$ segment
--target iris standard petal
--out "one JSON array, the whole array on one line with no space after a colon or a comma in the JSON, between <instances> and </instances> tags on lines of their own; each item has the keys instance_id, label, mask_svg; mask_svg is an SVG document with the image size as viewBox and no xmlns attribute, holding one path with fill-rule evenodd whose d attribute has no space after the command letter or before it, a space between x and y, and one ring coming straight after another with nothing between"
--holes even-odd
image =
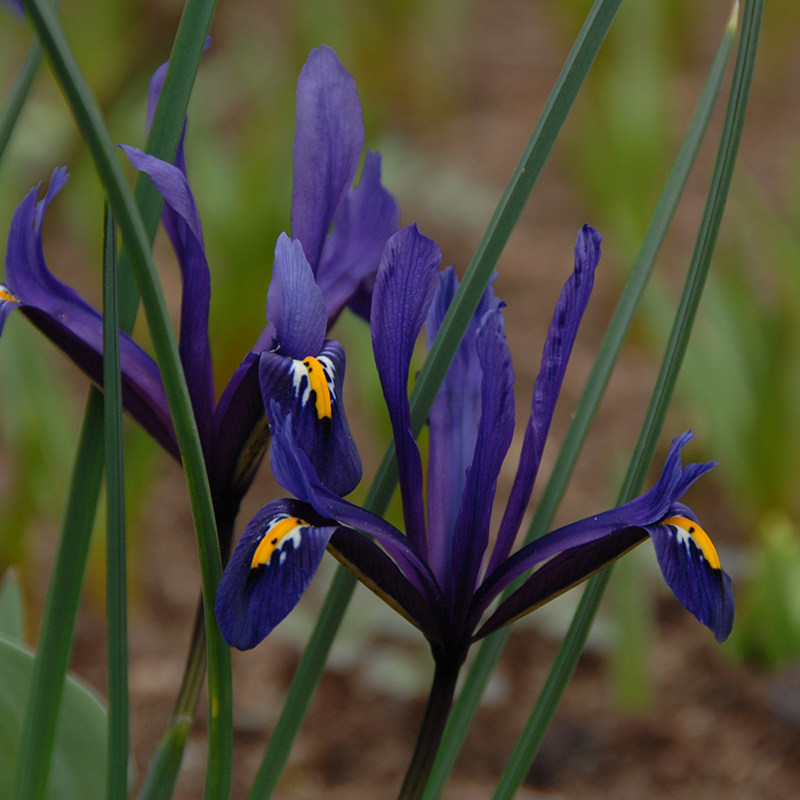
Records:
<instances>
[{"instance_id":1,"label":"iris standard petal","mask_svg":"<svg viewBox=\"0 0 800 800\"><path fill-rule=\"evenodd\" d=\"M37 188L32 189L18 206L12 218L6 253L6 283L0 286L0 321L4 319L13 308L17 308L99 386L103 386L103 357L102 317L72 289L54 277L45 263L42 246L42 222L47 207L66 179L66 170L59 168L53 174L48 191L42 201L36 202ZM123 401L124 406L131 416L176 458L180 458L175 435L157 365L130 337L123 333L120 337Z\"/></svg>"},{"instance_id":2,"label":"iris standard petal","mask_svg":"<svg viewBox=\"0 0 800 800\"><path fill-rule=\"evenodd\" d=\"M466 482L453 537L452 557L453 565L453 591L451 601L456 614L465 617L476 586L482 561L488 544L490 523L498 476L513 436L514 422L514 374L505 334L502 306L485 313L476 337L476 348L482 371L481 394L481 414L473 459L467 471Z\"/></svg>"},{"instance_id":3,"label":"iris standard petal","mask_svg":"<svg viewBox=\"0 0 800 800\"><path fill-rule=\"evenodd\" d=\"M684 468L681 463L680 450L694 435L687 431L673 440L660 477L652 488L631 502L589 518L567 525L536 540L511 556L489 574L477 591L473 603L473 616L480 617L494 598L515 578L558 553L590 543L632 527L647 529L674 514L680 498L697 479L715 466L715 462L689 464Z\"/></svg>"},{"instance_id":4,"label":"iris standard petal","mask_svg":"<svg viewBox=\"0 0 800 800\"><path fill-rule=\"evenodd\" d=\"M298 79L297 90L297 111L293 158L294 170L292 205L292 237L301 241L312 271L316 274L326 235L354 179L364 140L364 131L361 106L353 78L343 66L332 49L324 45L311 51Z\"/></svg>"},{"instance_id":5,"label":"iris standard petal","mask_svg":"<svg viewBox=\"0 0 800 800\"><path fill-rule=\"evenodd\" d=\"M462 340L434 401L428 418L429 438L427 489L428 560L442 586L448 584L451 570L452 539L466 481L466 471L474 455L480 417L482 372L475 343L479 323L485 313L499 304L490 285L486 290ZM426 321L427 347L431 347L458 287L458 279L454 268L450 266L442 271Z\"/></svg>"},{"instance_id":6,"label":"iris standard petal","mask_svg":"<svg viewBox=\"0 0 800 800\"><path fill-rule=\"evenodd\" d=\"M595 269L599 263L601 235L589 225L584 225L578 235L575 247L574 270L561 292L546 338L540 369L534 388L531 415L525 432L518 470L502 520L488 570L492 571L508 556L518 531L534 485L555 407L579 326L593 287Z\"/></svg>"},{"instance_id":7,"label":"iris standard petal","mask_svg":"<svg viewBox=\"0 0 800 800\"><path fill-rule=\"evenodd\" d=\"M342 403L342 391L345 368L344 350L338 342L329 339L318 354L297 361L266 350L261 353L259 371L260 385L270 427L275 427L277 417L293 416L296 445L307 455L323 484L338 495L349 494L361 480L361 464L359 455L351 434Z\"/></svg>"},{"instance_id":8,"label":"iris standard petal","mask_svg":"<svg viewBox=\"0 0 800 800\"><path fill-rule=\"evenodd\" d=\"M279 237L276 246L272 277L268 291L266 308L267 318L274 326L277 339L277 352L281 355L292 359L301 360L320 351L324 342L327 325L327 316L322 293L315 280L299 239L290 240L283 232Z\"/></svg>"},{"instance_id":9,"label":"iris standard petal","mask_svg":"<svg viewBox=\"0 0 800 800\"><path fill-rule=\"evenodd\" d=\"M291 500L278 500L262 508L246 527L224 572L217 591L215 610L222 634L228 644L241 650L255 648L296 605L317 569L327 545L337 526L327 524L307 505Z\"/></svg>"},{"instance_id":10,"label":"iris standard petal","mask_svg":"<svg viewBox=\"0 0 800 800\"><path fill-rule=\"evenodd\" d=\"M397 456L400 484L407 535L423 555L427 556L422 485L422 468L419 450L412 432L408 396L408 380L412 353L432 300L438 276L441 252L434 241L422 235L415 224L406 227L390 238L383 253L376 280L371 313L371 332L376 365L392 425Z\"/></svg>"},{"instance_id":11,"label":"iris standard petal","mask_svg":"<svg viewBox=\"0 0 800 800\"><path fill-rule=\"evenodd\" d=\"M717 641L721 642L729 637L733 624L735 604L730 578L721 567L718 555L709 537L694 518L683 516L672 516L657 525L648 528L655 547L657 559L665 580L679 601L702 623L711 629Z\"/></svg>"},{"instance_id":12,"label":"iris standard petal","mask_svg":"<svg viewBox=\"0 0 800 800\"><path fill-rule=\"evenodd\" d=\"M195 202L186 177L179 168L132 147L121 145L134 167L148 175L172 212L161 215L180 265L183 282L179 342L179 351L202 443L207 457L209 452L214 400L213 376L208 331L208 320L210 300L210 273L205 253L201 223Z\"/></svg>"},{"instance_id":13,"label":"iris standard petal","mask_svg":"<svg viewBox=\"0 0 800 800\"><path fill-rule=\"evenodd\" d=\"M349 192L334 222L333 228L325 240L319 265L315 277L324 298L329 320L335 320L345 305L349 303L365 280L376 272L387 240L397 231L399 208L394 198L381 184L381 154L367 151L359 185ZM365 318L369 320L368 309Z\"/></svg>"}]
</instances>

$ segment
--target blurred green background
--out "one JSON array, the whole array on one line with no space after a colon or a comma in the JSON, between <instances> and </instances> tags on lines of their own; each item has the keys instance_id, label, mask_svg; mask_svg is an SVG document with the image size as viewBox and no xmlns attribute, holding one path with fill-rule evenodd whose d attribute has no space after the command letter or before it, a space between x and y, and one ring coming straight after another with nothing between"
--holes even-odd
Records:
<instances>
[{"instance_id":1,"label":"blurred green background","mask_svg":"<svg viewBox=\"0 0 800 800\"><path fill-rule=\"evenodd\" d=\"M218 387L222 387L261 329L274 241L289 225L295 80L310 48L322 42L332 45L356 79L365 113L368 145L385 153L385 184L397 193L405 216L451 241L476 242L511 171L503 160L490 181L465 159L436 164L436 151L458 118L480 126L483 97L474 81L493 29L489 0L320 0L260 2L220 2L191 104L187 152L189 174L201 213L212 274L211 339ZM700 434L692 457L720 461L700 500L716 527L708 526L737 585L738 617L728 652L743 660L774 668L800 656L800 149L796 44L800 7L794 0L775 0L767 6L751 107L738 168L708 287L684 370L676 418ZM638 247L729 14L726 4L685 0L626 0L554 154L552 171L577 210L603 232L605 254L620 286ZM84 380L18 315L11 315L0 345L0 507L0 570L19 564L29 593L41 597L46 559L41 552L59 519L84 397ZM47 69L43 66L0 169L0 227L4 232L23 192L65 163L73 176L46 220L45 249L52 271L98 305L102 198L89 158ZM178 0L71 0L62 4L65 27L116 141L143 146L147 78L166 59L182 6ZM660 267L629 346L659 360L699 222L721 118L718 114L664 249ZM646 701L648 679L641 654L652 629L648 564L635 561L616 578L617 668L623 701L633 708ZM521 15L532 9L546 32L538 42L509 43L508 48L542 46L541 90L527 101L497 74L491 100L525 109L520 148L590 5L586 0L518 2ZM369 469L389 437L362 323L344 318L336 332L348 347L350 383L370 438L358 441ZM134 599L141 588L140 517L163 457L139 430L129 426L127 456ZM0 24L0 87L7 93L30 39L27 26L4 12ZM178 276L162 236L156 246L169 299L177 309ZM88 590L102 607L102 559L95 555ZM496 127L487 131L486 153L509 147ZM603 476L598 496L611 500L617 473ZM605 463L622 463L627 454L622 443ZM147 342L143 324L136 335Z\"/></svg>"}]
</instances>

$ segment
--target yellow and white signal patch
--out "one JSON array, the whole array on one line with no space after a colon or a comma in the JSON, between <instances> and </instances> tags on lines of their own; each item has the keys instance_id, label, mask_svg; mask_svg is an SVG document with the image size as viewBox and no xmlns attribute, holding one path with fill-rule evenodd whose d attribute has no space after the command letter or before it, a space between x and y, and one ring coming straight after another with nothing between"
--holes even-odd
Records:
<instances>
[{"instance_id":1,"label":"yellow and white signal patch","mask_svg":"<svg viewBox=\"0 0 800 800\"><path fill-rule=\"evenodd\" d=\"M279 564L284 562L287 554L283 550L284 545L291 541L294 549L298 548L302 540L302 533L304 529L310 527L308 523L297 517L282 517L274 520L265 532L258 545L252 558L250 568L255 569L262 566L268 566L275 551L280 551Z\"/></svg>"},{"instance_id":2,"label":"yellow and white signal patch","mask_svg":"<svg viewBox=\"0 0 800 800\"><path fill-rule=\"evenodd\" d=\"M332 404L335 399L334 370L332 361L326 356L315 357L310 356L300 361L294 360L292 364L292 379L295 396L300 398L301 404L305 406L314 391L315 401L315 408L318 419L330 419L332 415Z\"/></svg>"},{"instance_id":3,"label":"yellow and white signal patch","mask_svg":"<svg viewBox=\"0 0 800 800\"><path fill-rule=\"evenodd\" d=\"M695 544L710 567L719 570L721 566L717 552L709 536L698 524L689 518L677 516L665 519L661 524L672 528L679 543L684 545L688 548L690 540Z\"/></svg>"}]
</instances>

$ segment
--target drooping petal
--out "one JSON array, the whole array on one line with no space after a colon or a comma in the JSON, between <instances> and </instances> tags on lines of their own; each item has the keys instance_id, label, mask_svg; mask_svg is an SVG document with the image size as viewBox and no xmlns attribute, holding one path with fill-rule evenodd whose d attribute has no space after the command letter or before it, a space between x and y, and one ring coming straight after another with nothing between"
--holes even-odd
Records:
<instances>
[{"instance_id":1,"label":"drooping petal","mask_svg":"<svg viewBox=\"0 0 800 800\"><path fill-rule=\"evenodd\" d=\"M476 622L499 592L519 575L559 553L588 544L630 528L642 528L649 534L649 526L655 525L684 508L678 503L679 499L697 479L715 466L715 462L690 464L683 469L680 456L681 449L692 437L692 432L686 432L673 440L662 472L656 484L647 492L631 502L589 518L565 526L544 536L519 550L488 575L475 594L471 618Z\"/></svg>"},{"instance_id":2,"label":"drooping petal","mask_svg":"<svg viewBox=\"0 0 800 800\"><path fill-rule=\"evenodd\" d=\"M721 567L718 555L709 537L692 517L680 515L668 518L658 525L648 528L655 547L658 562L667 583L679 601L704 624L712 630L717 641L721 642L729 637L733 624L735 604L730 578Z\"/></svg>"},{"instance_id":3,"label":"drooping petal","mask_svg":"<svg viewBox=\"0 0 800 800\"><path fill-rule=\"evenodd\" d=\"M631 527L621 529L599 539L564 551L541 566L521 587L502 603L476 633L472 640L477 640L529 613L559 595L582 582L645 540L648 534L645 528ZM471 619L473 626L477 623L479 616L472 615Z\"/></svg>"},{"instance_id":4,"label":"drooping petal","mask_svg":"<svg viewBox=\"0 0 800 800\"><path fill-rule=\"evenodd\" d=\"M350 431L342 403L342 391L345 368L344 350L338 342L329 339L316 356L310 356L302 361L284 357L276 353L265 351L260 354L260 385L270 427L274 428L277 417L293 416L296 444L307 455L324 485L338 495L349 494L361 480L361 464L359 455Z\"/></svg>"},{"instance_id":5,"label":"drooping petal","mask_svg":"<svg viewBox=\"0 0 800 800\"><path fill-rule=\"evenodd\" d=\"M345 500L322 484L308 457L294 442L291 416L282 417L275 407L270 415L276 420L272 427L272 446L270 452L270 460L274 476L282 487L313 507L321 515L374 537L396 562L404 574L425 599L430 610L442 621L443 615L443 599L438 585L427 564L408 538L386 521L368 511Z\"/></svg>"},{"instance_id":6,"label":"drooping petal","mask_svg":"<svg viewBox=\"0 0 800 800\"><path fill-rule=\"evenodd\" d=\"M292 237L301 241L308 261L315 275L319 264L325 237L353 181L364 142L364 131L361 107L354 81L331 48L324 45L311 51L298 79L297 90L297 110L294 149L294 172L292 206Z\"/></svg>"},{"instance_id":7,"label":"drooping petal","mask_svg":"<svg viewBox=\"0 0 800 800\"><path fill-rule=\"evenodd\" d=\"M481 565L488 542L492 509L499 473L513 436L514 422L514 374L505 334L502 307L498 307L484 314L476 339L476 347L482 371L481 394L481 414L473 459L467 470L466 482L453 537L452 557L454 590L451 599L453 608L465 617L477 582Z\"/></svg>"},{"instance_id":8,"label":"drooping petal","mask_svg":"<svg viewBox=\"0 0 800 800\"><path fill-rule=\"evenodd\" d=\"M202 443L208 457L214 402L213 376L208 331L208 320L210 300L210 273L205 253L201 223L195 202L186 177L179 168L129 146L121 145L135 167L149 176L167 205L162 218L179 262L183 281L179 343L179 351Z\"/></svg>"},{"instance_id":9,"label":"drooping petal","mask_svg":"<svg viewBox=\"0 0 800 800\"><path fill-rule=\"evenodd\" d=\"M492 571L509 555L531 495L563 379L578 329L593 287L594 273L600 258L601 235L589 225L584 225L579 233L575 247L574 271L562 290L546 337L540 370L535 383L531 414L526 430L518 469L508 503L506 507L488 569Z\"/></svg>"},{"instance_id":10,"label":"drooping petal","mask_svg":"<svg viewBox=\"0 0 800 800\"><path fill-rule=\"evenodd\" d=\"M291 240L282 232L276 245L272 277L267 296L267 318L274 326L278 346L277 351L280 355L297 360L318 354L326 337L327 317L322 292L317 285L299 240Z\"/></svg>"},{"instance_id":11,"label":"drooping petal","mask_svg":"<svg viewBox=\"0 0 800 800\"><path fill-rule=\"evenodd\" d=\"M42 222L47 207L66 180L66 169L60 168L54 171L48 191L42 201L36 203L37 189L32 189L17 207L11 222L6 253L6 282L0 286L0 323L16 307L99 386L103 386L103 357L102 316L69 287L54 277L45 263L42 245ZM120 338L123 402L125 408L174 458L180 458L175 435L157 365L130 337L123 333Z\"/></svg>"},{"instance_id":12,"label":"drooping petal","mask_svg":"<svg viewBox=\"0 0 800 800\"><path fill-rule=\"evenodd\" d=\"M499 303L492 289L488 287L468 327L439 390L429 415L428 498L428 560L442 586L449 585L452 562L452 539L466 482L466 471L474 455L480 416L482 371L474 339L483 315ZM441 273L434 298L429 310L426 325L428 343L431 347L458 287L457 275L452 265Z\"/></svg>"},{"instance_id":13,"label":"drooping petal","mask_svg":"<svg viewBox=\"0 0 800 800\"><path fill-rule=\"evenodd\" d=\"M215 611L224 639L230 646L245 650L256 646L282 621L298 602L318 567L327 545L337 526L328 524L308 506L299 502L285 499L272 502L260 510L246 527L224 572L217 591Z\"/></svg>"},{"instance_id":14,"label":"drooping petal","mask_svg":"<svg viewBox=\"0 0 800 800\"><path fill-rule=\"evenodd\" d=\"M398 461L399 477L407 535L423 555L427 555L422 489L422 470L419 450L412 432L407 389L412 352L432 301L442 254L435 242L422 235L415 224L406 227L390 238L384 251L376 279L371 316L371 332L376 365L392 425Z\"/></svg>"},{"instance_id":15,"label":"drooping petal","mask_svg":"<svg viewBox=\"0 0 800 800\"><path fill-rule=\"evenodd\" d=\"M381 155L367 150L360 182L356 188L351 189L334 221L333 229L325 239L320 262L315 276L325 301L328 320L335 320L345 305L349 303L365 280L376 272L387 240L397 231L399 208L394 198L381 184ZM364 319L369 320L368 308Z\"/></svg>"},{"instance_id":16,"label":"drooping petal","mask_svg":"<svg viewBox=\"0 0 800 800\"><path fill-rule=\"evenodd\" d=\"M412 624L419 628L430 641L442 641L442 636L438 622L421 593L405 575L391 558L371 539L350 528L340 526L328 545L329 551L365 585Z\"/></svg>"}]
</instances>

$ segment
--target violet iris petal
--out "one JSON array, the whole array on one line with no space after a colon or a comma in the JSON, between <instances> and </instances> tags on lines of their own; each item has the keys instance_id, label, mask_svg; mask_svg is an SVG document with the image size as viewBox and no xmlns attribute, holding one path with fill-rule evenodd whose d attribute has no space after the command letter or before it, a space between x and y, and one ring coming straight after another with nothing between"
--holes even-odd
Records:
<instances>
[{"instance_id":1,"label":"violet iris petal","mask_svg":"<svg viewBox=\"0 0 800 800\"><path fill-rule=\"evenodd\" d=\"M452 541L466 480L466 471L472 459L476 443L481 404L481 370L475 347L475 339L480 319L485 311L499 304L490 285L484 293L479 309L471 321L438 392L429 415L428 498L427 510L429 561L442 587L449 587L452 562ZM426 326L428 345L430 349L458 287L458 279L454 268L450 266L441 273L434 298L429 311Z\"/></svg>"},{"instance_id":2,"label":"violet iris petal","mask_svg":"<svg viewBox=\"0 0 800 800\"><path fill-rule=\"evenodd\" d=\"M306 454L296 446L293 440L291 415L282 417L275 408L272 413L276 421L272 428L273 441L270 457L273 474L282 487L313 507L321 515L374 537L396 562L408 579L423 596L433 613L443 617L443 598L433 575L424 559L410 541L387 521L343 499L322 484Z\"/></svg>"},{"instance_id":3,"label":"violet iris petal","mask_svg":"<svg viewBox=\"0 0 800 800\"><path fill-rule=\"evenodd\" d=\"M274 325L277 338L277 350L280 355L297 360L318 354L325 338L327 318L323 296L304 254L302 244L297 240L291 240L282 232L276 246L272 277L268 290L266 311L268 320Z\"/></svg>"},{"instance_id":4,"label":"violet iris petal","mask_svg":"<svg viewBox=\"0 0 800 800\"><path fill-rule=\"evenodd\" d=\"M294 147L294 171L292 205L292 237L302 242L309 263L315 275L319 266L325 237L353 181L364 142L364 131L361 107L354 81L331 48L324 45L311 51L298 79L296 125Z\"/></svg>"},{"instance_id":5,"label":"violet iris petal","mask_svg":"<svg viewBox=\"0 0 800 800\"><path fill-rule=\"evenodd\" d=\"M373 298L371 331L376 364L392 425L397 456L400 484L407 535L414 546L427 556L427 547L422 492L422 468L419 450L412 432L407 388L411 358L415 343L427 315L435 290L441 253L435 242L421 234L415 224L398 231L387 243L376 280Z\"/></svg>"},{"instance_id":6,"label":"violet iris petal","mask_svg":"<svg viewBox=\"0 0 800 800\"><path fill-rule=\"evenodd\" d=\"M490 573L508 556L518 531L534 485L557 399L581 319L588 303L593 286L595 270L599 262L601 235L589 225L584 225L576 240L574 270L562 290L546 337L540 369L534 387L531 415L525 433L520 460L508 504L504 513L488 569Z\"/></svg>"},{"instance_id":7,"label":"violet iris petal","mask_svg":"<svg viewBox=\"0 0 800 800\"><path fill-rule=\"evenodd\" d=\"M277 500L262 508L251 520L241 537L220 582L215 603L215 611L225 642L242 650L255 647L295 606L317 569L327 545L337 526L328 524L307 505L294 500ZM265 542L265 555L258 560L257 553L264 539L274 535L274 540ZM299 522L287 529L280 522Z\"/></svg>"},{"instance_id":8,"label":"violet iris petal","mask_svg":"<svg viewBox=\"0 0 800 800\"><path fill-rule=\"evenodd\" d=\"M333 228L326 238L315 277L325 299L328 319L335 320L343 308L376 272L387 240L397 231L399 208L394 198L381 184L381 155L367 150L359 184L349 192L334 222ZM369 322L369 310L356 308L352 308ZM366 295L371 299L372 289L371 284Z\"/></svg>"},{"instance_id":9,"label":"violet iris petal","mask_svg":"<svg viewBox=\"0 0 800 800\"><path fill-rule=\"evenodd\" d=\"M504 330L502 306L484 313L476 339L476 349L482 372L481 397L481 414L473 459L467 471L465 487L453 537L453 565L454 591L451 599L454 615L465 616L476 585L483 557L488 544L492 509L499 472L513 436L514 420L514 375Z\"/></svg>"},{"instance_id":10,"label":"violet iris petal","mask_svg":"<svg viewBox=\"0 0 800 800\"><path fill-rule=\"evenodd\" d=\"M507 559L484 580L473 601L473 617L479 617L498 594L516 577L560 552L584 545L632 527L646 528L658 523L675 512L679 499L697 479L715 466L715 462L682 466L680 451L694 435L687 431L673 440L662 472L656 484L644 494L626 504L586 519L567 525L532 542Z\"/></svg>"},{"instance_id":11,"label":"violet iris petal","mask_svg":"<svg viewBox=\"0 0 800 800\"><path fill-rule=\"evenodd\" d=\"M204 247L202 229L196 205L186 177L179 168L131 147L122 145L132 164L139 170L148 174L171 212L161 215L181 267L183 286L180 324L179 351L202 443L207 457L209 452L214 400L213 376L208 331L208 319L210 300L210 274Z\"/></svg>"},{"instance_id":12,"label":"violet iris petal","mask_svg":"<svg viewBox=\"0 0 800 800\"><path fill-rule=\"evenodd\" d=\"M341 400L345 368L344 350L338 342L328 340L314 358L304 362L266 351L261 353L259 371L261 390L265 400L270 427L274 428L278 417L292 416L295 422L296 439L298 446L309 458L324 485L339 495L349 494L361 480L361 462L347 422ZM330 398L329 416L320 416L320 398L315 386L322 392L327 391ZM316 371L322 369L321 384L316 384Z\"/></svg>"},{"instance_id":13,"label":"violet iris petal","mask_svg":"<svg viewBox=\"0 0 800 800\"><path fill-rule=\"evenodd\" d=\"M14 213L9 232L6 256L6 282L0 285L0 333L4 319L16 307L99 386L103 386L103 361L102 316L90 306L73 290L54 277L46 265L42 247L42 224L46 209L67 178L66 168L54 170L45 199L36 203L37 189L32 189L21 202ZM179 458L177 443L157 365L130 337L123 333L120 337L123 402L125 409L170 453Z\"/></svg>"}]
</instances>

